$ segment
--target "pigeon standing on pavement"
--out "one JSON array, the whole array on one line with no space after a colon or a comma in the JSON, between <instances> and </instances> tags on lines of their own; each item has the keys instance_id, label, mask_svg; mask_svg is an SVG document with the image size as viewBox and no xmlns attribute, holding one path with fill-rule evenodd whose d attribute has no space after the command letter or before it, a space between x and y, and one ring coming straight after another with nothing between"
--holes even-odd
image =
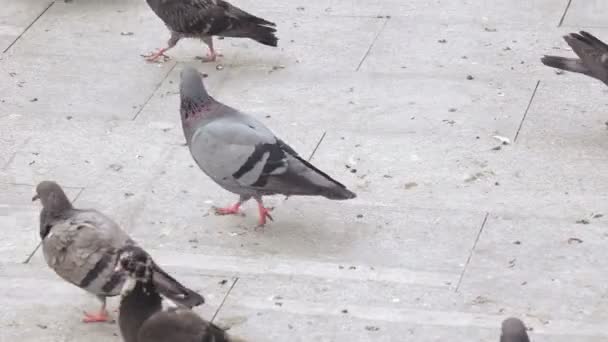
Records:
<instances>
[{"instance_id":1,"label":"pigeon standing on pavement","mask_svg":"<svg viewBox=\"0 0 608 342\"><path fill-rule=\"evenodd\" d=\"M153 61L164 55L166 51L172 48L183 38L200 38L209 48L210 54L203 58L204 62L214 61L218 55L213 46L212 36L229 37L238 37L249 38L265 45L276 47L278 39L275 35L275 24L271 22L248 13L222 0L147 0L148 5L163 21L171 32L171 36L166 47L146 56L149 61Z\"/></svg>"},{"instance_id":2,"label":"pigeon standing on pavement","mask_svg":"<svg viewBox=\"0 0 608 342\"><path fill-rule=\"evenodd\" d=\"M262 196L275 194L321 196L335 200L353 199L357 195L301 157L289 146L273 134L267 127L252 117L217 101L206 92L201 75L195 68L187 67L181 73L180 93L181 97L181 118L184 134L191 153L198 166L213 180L223 188L240 196L237 203L229 207L216 209L217 214L237 214L242 203L254 197L258 204L260 227L266 223L266 218L272 219L267 208L263 205Z\"/></svg>"},{"instance_id":3,"label":"pigeon standing on pavement","mask_svg":"<svg viewBox=\"0 0 608 342\"><path fill-rule=\"evenodd\" d=\"M502 322L500 342L530 342L524 323L520 319L516 318L508 318Z\"/></svg>"},{"instance_id":4,"label":"pigeon standing on pavement","mask_svg":"<svg viewBox=\"0 0 608 342\"><path fill-rule=\"evenodd\" d=\"M36 194L32 200L40 200L43 207L40 214L40 235L42 240L43 252L47 264L63 279L97 296L102 301L102 307L98 313L85 313L84 322L104 322L109 320L108 313L106 309L106 297L119 295L126 277L125 275L114 271L118 250L126 246L134 246L134 242L116 223L103 214L95 210L74 208L62 189L57 183L50 181L43 181L36 187ZM177 299L182 305L191 307L201 304L200 295L190 291L185 293ZM155 278L157 282L164 283L171 279L166 273L161 272L159 277Z\"/></svg>"},{"instance_id":5,"label":"pigeon standing on pavement","mask_svg":"<svg viewBox=\"0 0 608 342\"><path fill-rule=\"evenodd\" d=\"M123 287L119 313L119 326L124 342L200 342L204 341L227 342L234 342L241 341L229 337L223 330L211 323L204 320L191 310L186 308L173 308L163 309L163 302L164 296L171 301L175 293L183 292L183 286L171 278L171 281L160 284L154 280L161 271L147 253L137 246L127 246L119 251L116 271L125 273L128 278Z\"/></svg>"},{"instance_id":6,"label":"pigeon standing on pavement","mask_svg":"<svg viewBox=\"0 0 608 342\"><path fill-rule=\"evenodd\" d=\"M597 79L608 85L608 46L596 37L585 31L578 33L574 33L564 36L564 39L579 58L570 58L555 56L544 56L541 60L543 64L558 69L580 73Z\"/></svg>"}]
</instances>

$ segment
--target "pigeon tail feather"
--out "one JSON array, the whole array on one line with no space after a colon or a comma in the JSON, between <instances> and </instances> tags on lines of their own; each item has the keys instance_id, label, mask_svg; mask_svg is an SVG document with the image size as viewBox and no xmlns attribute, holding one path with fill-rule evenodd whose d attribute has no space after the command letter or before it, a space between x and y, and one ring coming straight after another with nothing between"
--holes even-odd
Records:
<instances>
[{"instance_id":1,"label":"pigeon tail feather","mask_svg":"<svg viewBox=\"0 0 608 342\"><path fill-rule=\"evenodd\" d=\"M551 67L563 70L580 73L588 74L588 70L581 64L579 59L572 58L568 58L556 56L545 56L541 58L541 62L545 65Z\"/></svg>"},{"instance_id":2,"label":"pigeon tail feather","mask_svg":"<svg viewBox=\"0 0 608 342\"><path fill-rule=\"evenodd\" d=\"M313 171L318 175L322 176L325 184L318 184L318 186L322 187L320 194L325 197L329 199L336 200L344 200L356 198L356 194L349 190L345 186L328 175L304 159L296 155L292 156L297 159L307 167Z\"/></svg>"}]
</instances>

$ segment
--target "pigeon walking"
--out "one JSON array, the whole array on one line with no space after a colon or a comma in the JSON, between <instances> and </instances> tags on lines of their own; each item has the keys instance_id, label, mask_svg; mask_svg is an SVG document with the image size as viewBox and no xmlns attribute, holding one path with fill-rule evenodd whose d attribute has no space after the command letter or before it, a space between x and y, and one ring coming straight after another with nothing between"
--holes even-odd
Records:
<instances>
[{"instance_id":1,"label":"pigeon walking","mask_svg":"<svg viewBox=\"0 0 608 342\"><path fill-rule=\"evenodd\" d=\"M524 323L520 319L516 318L508 318L502 322L500 342L530 342Z\"/></svg>"},{"instance_id":2,"label":"pigeon walking","mask_svg":"<svg viewBox=\"0 0 608 342\"><path fill-rule=\"evenodd\" d=\"M119 326L124 342L200 342L205 341L228 342L235 342L242 341L230 337L221 329L213 324L204 320L188 308L171 308L163 310L163 301L165 297L171 301L175 298L175 294L183 291L183 286L171 278L167 282L159 283L155 281L161 271L155 264L151 257L139 247L127 246L119 251L116 271L125 273L129 279L123 287L119 313Z\"/></svg>"},{"instance_id":3,"label":"pigeon walking","mask_svg":"<svg viewBox=\"0 0 608 342\"><path fill-rule=\"evenodd\" d=\"M165 24L171 33L167 47L160 49L156 52L146 56L149 61L154 61L162 56L166 57L164 53L175 46L181 38L199 38L208 46L210 53L202 60L206 62L214 61L219 54L214 50L212 36L249 38L265 45L276 47L278 39L275 35L275 24L271 22L248 13L222 0L147 0L148 5Z\"/></svg>"},{"instance_id":4,"label":"pigeon walking","mask_svg":"<svg viewBox=\"0 0 608 342\"><path fill-rule=\"evenodd\" d=\"M63 279L97 296L102 301L102 307L98 313L85 313L84 322L105 322L109 319L106 307L106 297L118 295L126 278L125 275L114 271L118 249L136 244L114 221L96 210L86 210L74 208L62 189L57 183L49 181L43 181L36 187L36 194L32 200L40 200L43 207L40 214L40 235L42 240L43 252L47 264ZM202 297L195 292L184 292L182 297L177 299L182 305L191 307L202 304ZM163 272L154 280L160 283L166 282L170 277Z\"/></svg>"},{"instance_id":5,"label":"pigeon walking","mask_svg":"<svg viewBox=\"0 0 608 342\"><path fill-rule=\"evenodd\" d=\"M266 222L266 218L272 219L267 208L263 205L262 196L275 194L321 196L335 200L351 199L357 197L354 193L298 155L293 149L275 135L264 125L252 117L217 101L206 92L201 76L197 70L189 67L182 70L180 87L181 101L181 118L184 134L192 156L200 168L221 187L240 196L237 203L229 207L216 209L217 214L237 214L241 205L252 197L257 201L259 210L259 223L262 227Z\"/></svg>"},{"instance_id":6,"label":"pigeon walking","mask_svg":"<svg viewBox=\"0 0 608 342\"><path fill-rule=\"evenodd\" d=\"M580 73L597 79L608 85L608 45L589 33L582 30L580 33L574 33L564 36L564 39L579 58L570 58L555 56L544 56L541 60L543 64L558 69Z\"/></svg>"}]
</instances>

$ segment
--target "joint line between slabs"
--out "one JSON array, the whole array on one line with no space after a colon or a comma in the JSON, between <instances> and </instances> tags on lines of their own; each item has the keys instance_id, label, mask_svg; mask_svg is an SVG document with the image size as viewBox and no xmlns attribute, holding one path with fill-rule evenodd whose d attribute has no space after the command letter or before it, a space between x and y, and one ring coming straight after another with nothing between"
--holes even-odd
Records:
<instances>
[{"instance_id":1,"label":"joint line between slabs","mask_svg":"<svg viewBox=\"0 0 608 342\"><path fill-rule=\"evenodd\" d=\"M150 95L144 102L139 109L135 115L131 120L134 122L143 111L149 102L154 96L158 91L162 85L177 65L176 61L173 65L159 82L151 93Z\"/></svg>"},{"instance_id":2,"label":"joint line between slabs","mask_svg":"<svg viewBox=\"0 0 608 342\"><path fill-rule=\"evenodd\" d=\"M371 51L374 46L380 35L384 30L387 24L390 19L390 17L386 17L382 26L374 38L366 52L356 68L356 71L359 71L364 62L368 56L371 52Z\"/></svg>"},{"instance_id":3,"label":"joint line between slabs","mask_svg":"<svg viewBox=\"0 0 608 342\"><path fill-rule=\"evenodd\" d=\"M571 5L572 1L573 0L568 0L568 2L565 9L557 26L557 27L561 27L566 17L568 11Z\"/></svg>"},{"instance_id":4,"label":"joint line between slabs","mask_svg":"<svg viewBox=\"0 0 608 342\"><path fill-rule=\"evenodd\" d=\"M49 3L49 4L24 30L16 37L14 41L10 43L8 47L3 51L3 54L9 51L21 38L44 14L52 7L55 2L56 1L53 1Z\"/></svg>"},{"instance_id":5,"label":"joint line between slabs","mask_svg":"<svg viewBox=\"0 0 608 342\"><path fill-rule=\"evenodd\" d=\"M462 271L460 276L456 287L455 292L459 292L458 291L464 278L464 276L469 265L472 259L473 254L475 250L481 235L487 222L489 216L489 212L486 212L482 223L475 240L472 248L471 249L465 265Z\"/></svg>"},{"instance_id":6,"label":"joint line between slabs","mask_svg":"<svg viewBox=\"0 0 608 342\"><path fill-rule=\"evenodd\" d=\"M222 301L215 312L211 320L212 324L213 323L216 317L219 313L219 312L223 307L228 297L240 278L238 277L236 277L231 286L224 297Z\"/></svg>"},{"instance_id":7,"label":"joint line between slabs","mask_svg":"<svg viewBox=\"0 0 608 342\"><path fill-rule=\"evenodd\" d=\"M528 113L536 94L539 87L541 81L539 80L538 80L531 96L523 116L514 138L513 141L516 142Z\"/></svg>"},{"instance_id":8,"label":"joint line between slabs","mask_svg":"<svg viewBox=\"0 0 608 342\"><path fill-rule=\"evenodd\" d=\"M310 162L314 156L316 152L320 146L326 135L326 131L324 131L322 135L316 145L312 152L307 161L309 161Z\"/></svg>"}]
</instances>

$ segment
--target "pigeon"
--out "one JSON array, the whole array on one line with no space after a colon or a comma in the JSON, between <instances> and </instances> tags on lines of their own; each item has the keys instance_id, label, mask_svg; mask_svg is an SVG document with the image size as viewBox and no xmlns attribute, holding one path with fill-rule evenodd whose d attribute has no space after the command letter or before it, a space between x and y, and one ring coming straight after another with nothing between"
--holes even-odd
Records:
<instances>
[{"instance_id":1,"label":"pigeon","mask_svg":"<svg viewBox=\"0 0 608 342\"><path fill-rule=\"evenodd\" d=\"M199 38L208 46L210 53L202 60L206 62L215 61L217 56L221 56L214 50L212 36L227 37L238 37L249 38L265 45L276 47L279 39L275 36L275 23L271 22L248 13L222 0L146 0L149 6L161 20L165 23L171 34L167 47L160 49L156 52L145 56L150 61L154 61L162 56L166 58L164 53L175 46L181 38Z\"/></svg>"},{"instance_id":2,"label":"pigeon","mask_svg":"<svg viewBox=\"0 0 608 342\"><path fill-rule=\"evenodd\" d=\"M541 60L543 64L558 69L580 73L597 79L608 85L608 45L589 33L581 30L580 33L574 33L564 36L565 40L579 58L570 58L554 56L544 56Z\"/></svg>"},{"instance_id":3,"label":"pigeon","mask_svg":"<svg viewBox=\"0 0 608 342\"><path fill-rule=\"evenodd\" d=\"M118 249L135 245L134 241L112 220L100 212L90 209L75 209L62 189L57 183L50 181L43 181L36 187L36 194L31 200L40 200L43 208L40 213L40 236L42 240L43 253L48 266L54 270L61 278L97 296L103 303L98 313L86 313L83 321L87 323L108 321L109 317L106 308L106 297L119 295L126 277L125 275L114 271ZM182 305L191 307L202 304L200 295L189 291L179 300ZM160 277L156 281L162 282L167 280Z\"/></svg>"},{"instance_id":4,"label":"pigeon","mask_svg":"<svg viewBox=\"0 0 608 342\"><path fill-rule=\"evenodd\" d=\"M353 199L357 195L304 159L292 148L276 136L262 123L248 115L217 101L207 93L199 72L190 66L181 71L180 93L181 97L181 106L180 111L183 131L192 156L202 171L223 188L240 196L238 203L226 208L216 208L217 215L238 214L240 206L246 201L253 198L257 201L259 212L259 225L264 226L267 217L272 220L268 209L263 206L262 196L275 194L321 196L335 200Z\"/></svg>"},{"instance_id":5,"label":"pigeon","mask_svg":"<svg viewBox=\"0 0 608 342\"><path fill-rule=\"evenodd\" d=\"M500 342L530 342L529 338L527 334L525 325L520 319L516 318L508 318L502 322L502 329L501 333Z\"/></svg>"},{"instance_id":6,"label":"pigeon","mask_svg":"<svg viewBox=\"0 0 608 342\"><path fill-rule=\"evenodd\" d=\"M180 292L183 286L171 278L169 282L159 283L154 280L161 271L156 265L150 256L142 249L136 246L126 246L119 251L115 271L125 273L128 278L122 289L118 323L124 342L200 342L205 341L228 342L237 342L242 340L229 337L222 329L211 323L204 320L191 310L186 308L169 307L163 310L163 300L168 298L169 306L176 296L174 294Z\"/></svg>"}]
</instances>

